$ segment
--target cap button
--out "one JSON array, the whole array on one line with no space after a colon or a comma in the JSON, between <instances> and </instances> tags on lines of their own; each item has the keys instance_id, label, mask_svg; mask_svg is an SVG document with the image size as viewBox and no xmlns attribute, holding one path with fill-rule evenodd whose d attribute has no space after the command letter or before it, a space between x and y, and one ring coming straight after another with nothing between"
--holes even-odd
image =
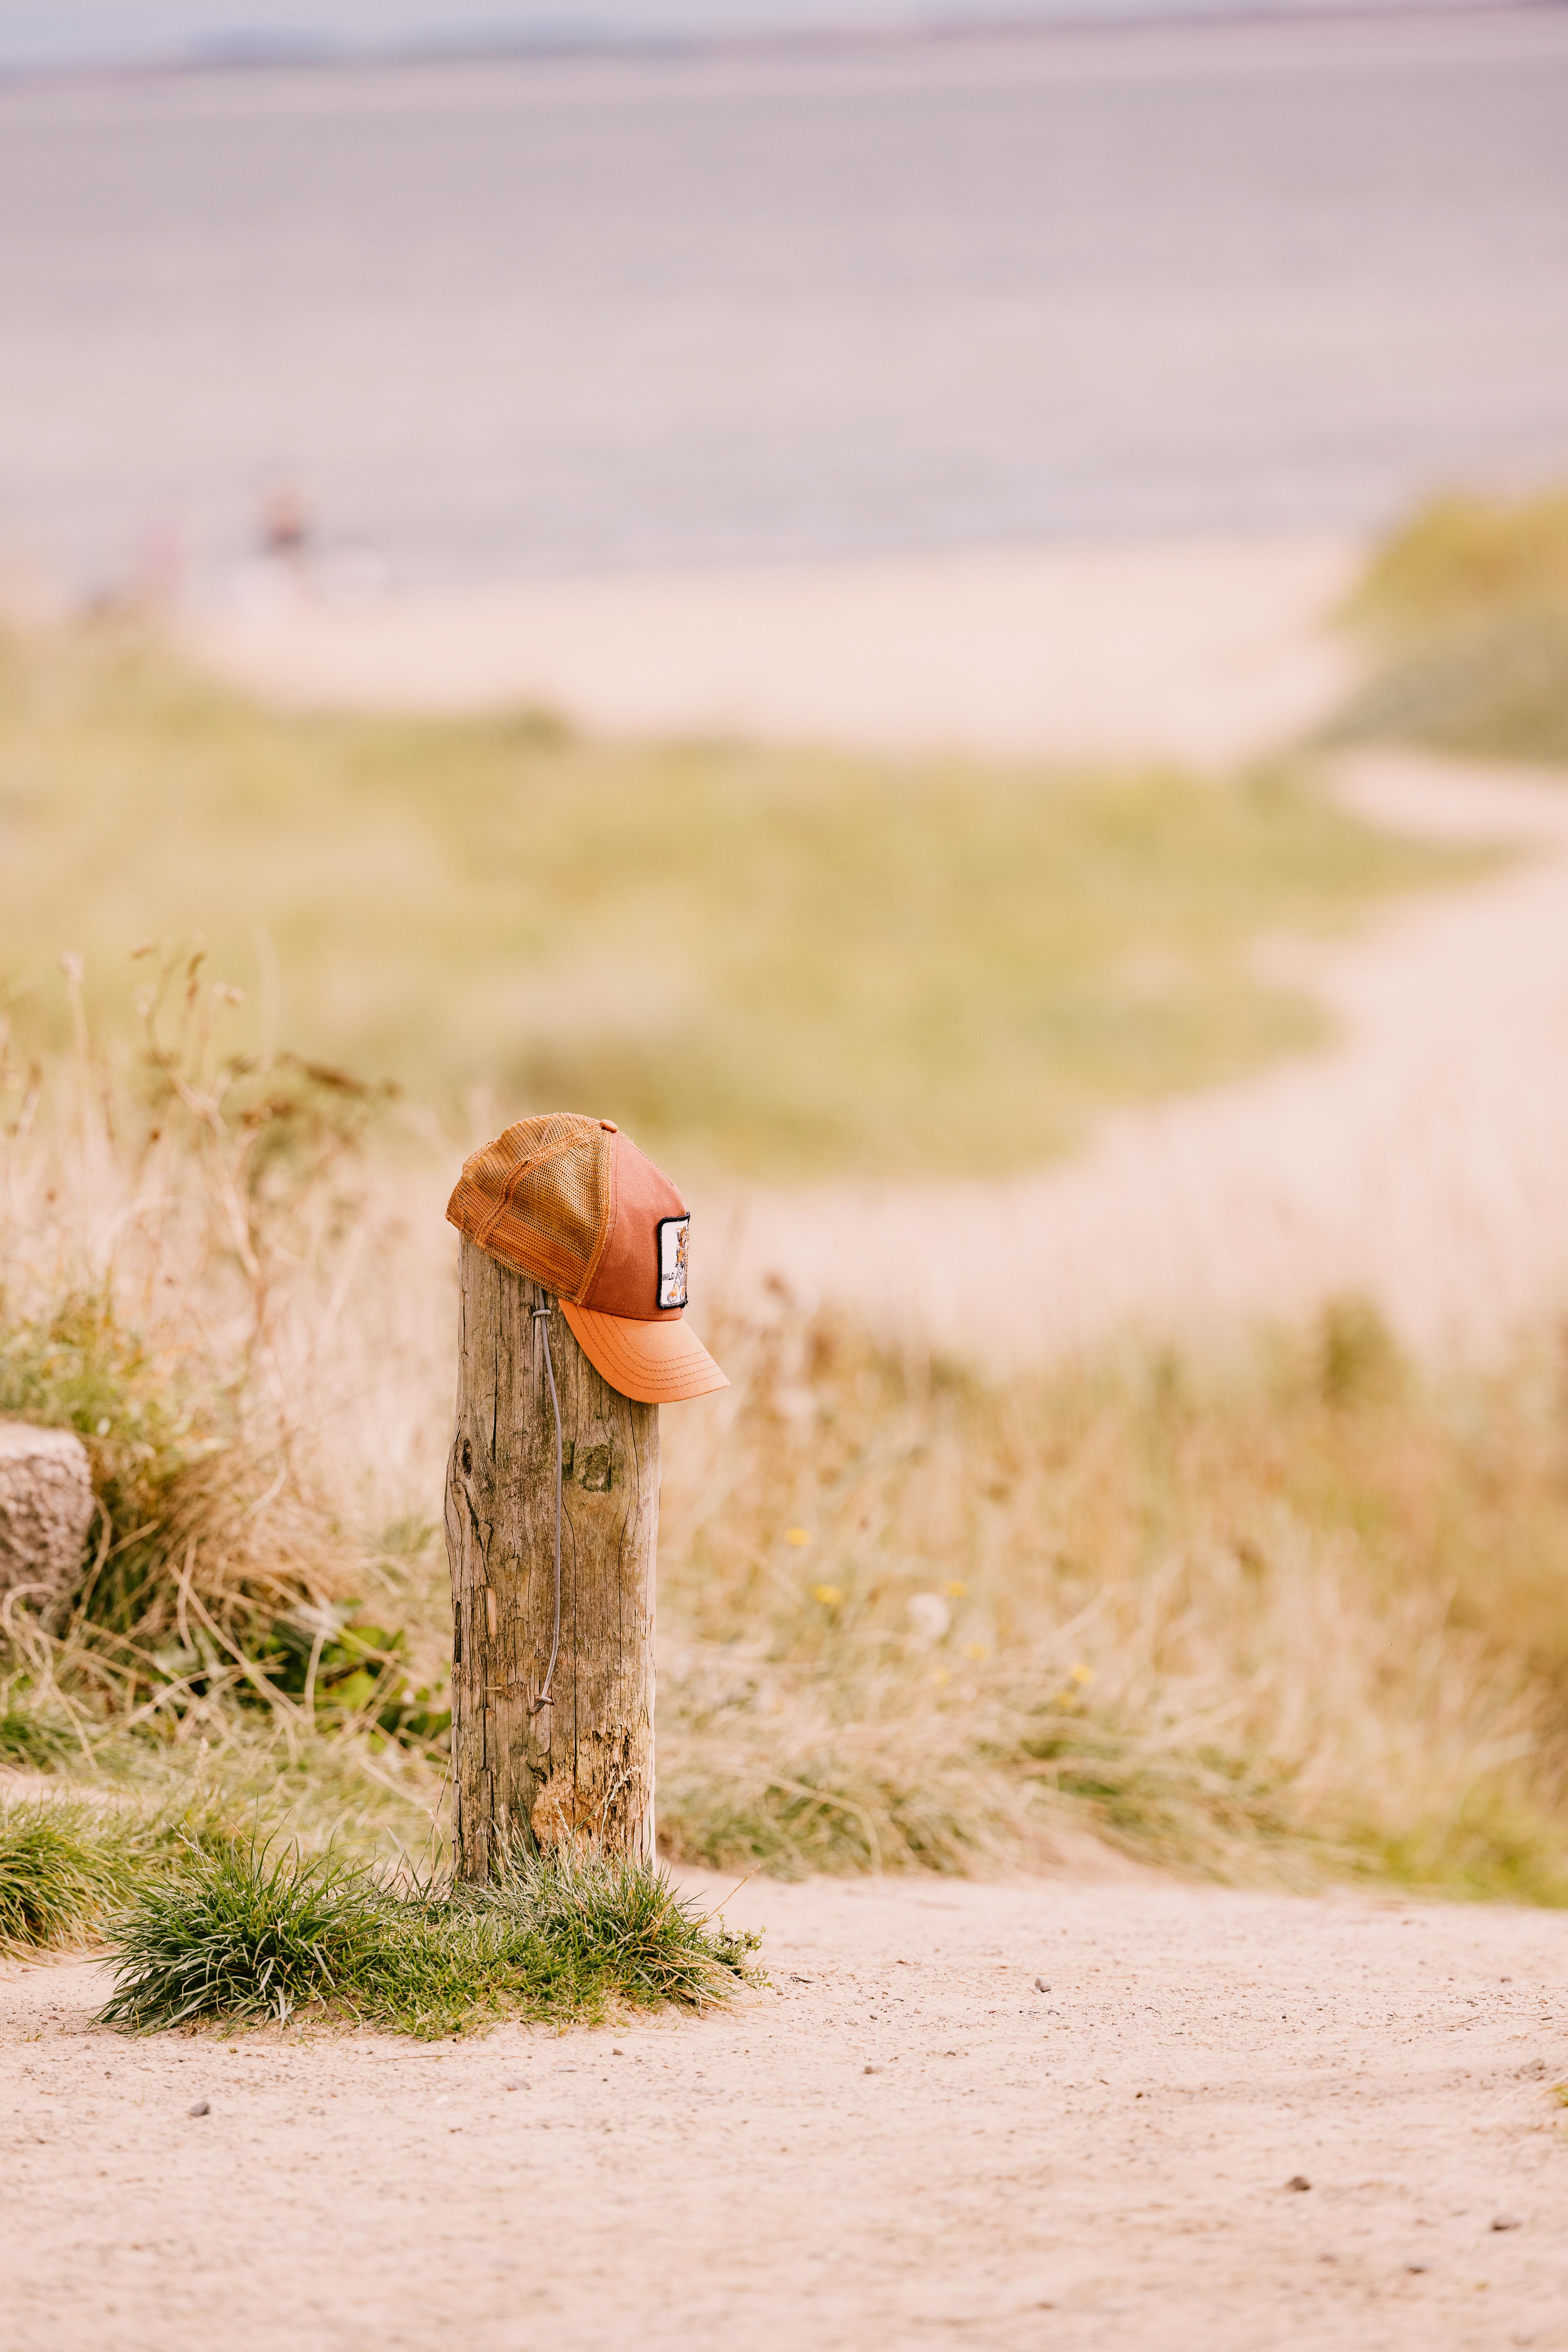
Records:
<instances>
[{"instance_id":1,"label":"cap button","mask_svg":"<svg viewBox=\"0 0 1568 2352\"><path fill-rule=\"evenodd\" d=\"M602 1118L599 1123L604 1130L613 1134L619 1131L616 1122Z\"/></svg>"}]
</instances>

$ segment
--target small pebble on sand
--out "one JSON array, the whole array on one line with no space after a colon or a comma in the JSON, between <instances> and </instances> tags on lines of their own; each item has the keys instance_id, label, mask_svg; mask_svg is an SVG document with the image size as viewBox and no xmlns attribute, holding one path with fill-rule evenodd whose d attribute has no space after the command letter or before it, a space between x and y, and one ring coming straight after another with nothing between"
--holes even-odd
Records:
<instances>
[{"instance_id":1,"label":"small pebble on sand","mask_svg":"<svg viewBox=\"0 0 1568 2352\"><path fill-rule=\"evenodd\" d=\"M1298 2174L1291 2177L1285 2185L1288 2191L1303 2192L1310 2190L1311 2184L1304 2175Z\"/></svg>"},{"instance_id":2,"label":"small pebble on sand","mask_svg":"<svg viewBox=\"0 0 1568 2352\"><path fill-rule=\"evenodd\" d=\"M205 2116L210 2113L210 2103L205 2099L194 2105L188 2112L192 2118ZM1505 2224L1499 2224L1493 2226L1510 2226Z\"/></svg>"}]
</instances>

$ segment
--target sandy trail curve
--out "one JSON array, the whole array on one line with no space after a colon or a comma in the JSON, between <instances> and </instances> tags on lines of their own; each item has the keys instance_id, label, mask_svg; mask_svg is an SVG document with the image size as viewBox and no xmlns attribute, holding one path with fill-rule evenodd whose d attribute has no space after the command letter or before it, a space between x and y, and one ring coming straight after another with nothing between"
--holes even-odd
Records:
<instances>
[{"instance_id":1,"label":"sandy trail curve","mask_svg":"<svg viewBox=\"0 0 1568 2352\"><path fill-rule=\"evenodd\" d=\"M1120 1329L1190 1338L1229 1322L1303 1311L1336 1290L1372 1296L1417 1349L1487 1352L1568 1289L1568 783L1552 778L1384 753L1348 762L1342 780L1352 800L1391 823L1455 839L1511 843L1531 854L1499 877L1413 902L1349 942L1290 955L1290 973L1342 1015L1343 1040L1331 1050L1235 1085L1115 1117L1079 1158L1013 1182L823 1188L750 1195L703 1244L743 1296L776 1274L805 1306L830 1299L916 1338L1008 1365L1091 1347Z\"/></svg>"},{"instance_id":2,"label":"sandy trail curve","mask_svg":"<svg viewBox=\"0 0 1568 2352\"><path fill-rule=\"evenodd\" d=\"M1568 2347L1568 2124L1551 2087L1568 2068L1568 1920L1548 1913L1221 1892L1128 1878L991 1886L920 1881L748 1885L729 1914L764 1926L773 1989L706 2021L664 2018L559 2037L516 2028L434 2049L369 2035L126 2040L90 2024L105 1972L86 1961L0 1971L5 2352L371 2352L371 2347L797 2352L938 2345L1137 2352Z\"/></svg>"}]
</instances>

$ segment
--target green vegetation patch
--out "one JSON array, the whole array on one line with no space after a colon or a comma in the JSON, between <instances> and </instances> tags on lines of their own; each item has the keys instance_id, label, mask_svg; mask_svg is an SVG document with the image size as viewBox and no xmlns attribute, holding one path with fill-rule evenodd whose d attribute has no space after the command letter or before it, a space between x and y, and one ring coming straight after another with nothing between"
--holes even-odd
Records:
<instances>
[{"instance_id":1,"label":"green vegetation patch","mask_svg":"<svg viewBox=\"0 0 1568 2352\"><path fill-rule=\"evenodd\" d=\"M205 933L218 974L247 988L253 1043L272 1045L279 1026L310 1057L384 1073L439 1105L492 1087L498 1118L563 1102L615 1116L649 1150L744 1172L993 1172L1066 1150L1107 1107L1227 1078L1321 1038L1325 1016L1301 993L1260 979L1251 959L1259 936L1342 926L1386 891L1453 878L1475 859L1377 831L1287 770L1217 781L1154 769L1099 772L965 759L894 759L735 744L593 742L522 718L424 720L275 713L182 672L153 652L83 638L0 650L0 981L34 992L44 1030L56 1017L60 950L83 952L94 1006L119 1002L125 955L150 937Z\"/></svg>"},{"instance_id":2,"label":"green vegetation patch","mask_svg":"<svg viewBox=\"0 0 1568 2352\"><path fill-rule=\"evenodd\" d=\"M26 1689L15 1683L0 1688L0 1767L46 1772L55 1769L78 1746L69 1723L58 1709L38 1704Z\"/></svg>"},{"instance_id":3,"label":"green vegetation patch","mask_svg":"<svg viewBox=\"0 0 1568 2352\"><path fill-rule=\"evenodd\" d=\"M141 1823L86 1804L48 1801L0 1804L0 1954L83 1942L100 1929L107 1916L125 1899L148 1864L154 1843Z\"/></svg>"},{"instance_id":4,"label":"green vegetation patch","mask_svg":"<svg viewBox=\"0 0 1568 2352\"><path fill-rule=\"evenodd\" d=\"M658 1868L588 1855L521 1856L491 1885L405 1894L385 1888L363 1868L327 1855L253 1845L193 1853L176 1876L144 1886L112 1937L118 1983L103 2020L137 2031L191 2024L249 2024L316 2012L430 2038L463 2031L502 2014L560 2021L599 2020L613 2002L647 2010L668 2002L697 2010L729 1997L746 1979L755 1941L697 1916Z\"/></svg>"},{"instance_id":5,"label":"green vegetation patch","mask_svg":"<svg viewBox=\"0 0 1568 2352\"><path fill-rule=\"evenodd\" d=\"M1370 673L1334 725L1338 736L1401 740L1456 753L1568 765L1568 492L1559 490L1513 503L1456 496L1433 502L1392 536L1374 557L1347 614L1372 655Z\"/></svg>"}]
</instances>

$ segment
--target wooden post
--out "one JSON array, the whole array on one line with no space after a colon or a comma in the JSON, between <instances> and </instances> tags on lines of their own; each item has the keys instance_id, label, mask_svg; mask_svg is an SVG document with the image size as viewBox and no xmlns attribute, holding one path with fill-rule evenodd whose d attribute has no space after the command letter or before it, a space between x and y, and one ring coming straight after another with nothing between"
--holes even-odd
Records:
<instances>
[{"instance_id":1,"label":"wooden post","mask_svg":"<svg viewBox=\"0 0 1568 2352\"><path fill-rule=\"evenodd\" d=\"M554 1301L548 1323L563 1432L562 1632L551 1704L535 1712L551 1653L554 1608L554 1423L532 1313L547 1294L465 1239L461 1250L461 1314L456 1431L446 1487L446 1528L454 1606L453 1738L457 1869L464 1879L485 1879L508 1847L595 1842L612 1855L653 1859L654 1580L659 1483L658 1406L635 1402L611 1389L583 1353Z\"/></svg>"}]
</instances>

